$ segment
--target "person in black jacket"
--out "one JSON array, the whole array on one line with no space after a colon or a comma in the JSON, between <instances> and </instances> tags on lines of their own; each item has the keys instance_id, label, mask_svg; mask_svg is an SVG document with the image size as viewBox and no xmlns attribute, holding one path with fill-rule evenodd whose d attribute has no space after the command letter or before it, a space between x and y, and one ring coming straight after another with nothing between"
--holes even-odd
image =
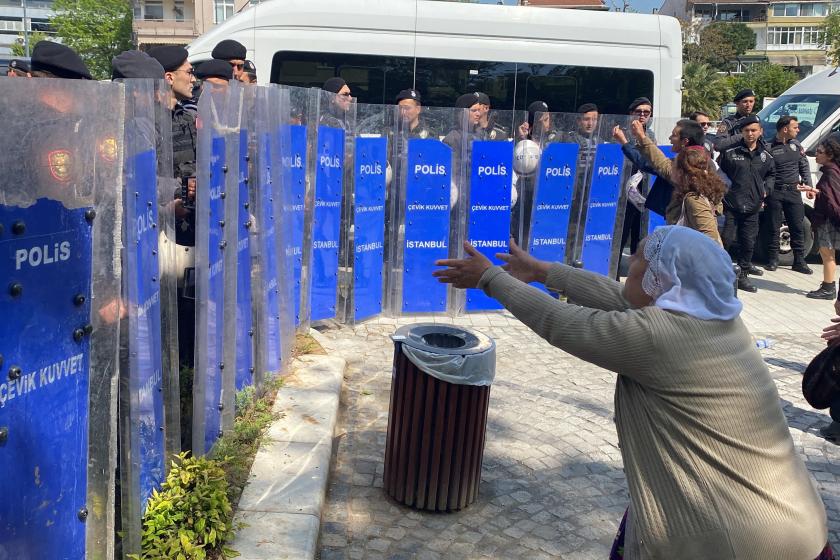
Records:
<instances>
[{"instance_id":1,"label":"person in black jacket","mask_svg":"<svg viewBox=\"0 0 840 560\"><path fill-rule=\"evenodd\" d=\"M813 274L805 261L804 226L804 206L800 192L802 186L812 187L810 168L804 149L796 139L799 131L799 124L794 116L782 116L777 122L776 127L777 133L769 148L775 162L775 185L767 200L767 209L769 213L771 237L768 253L768 260L765 270L774 271L778 266L778 254L780 246L780 229L783 215L787 222L794 259L792 270L805 274Z\"/></svg>"},{"instance_id":2,"label":"person in black jacket","mask_svg":"<svg viewBox=\"0 0 840 560\"><path fill-rule=\"evenodd\" d=\"M734 98L736 106L736 113L725 118L721 122L718 127L717 134L711 139L717 151L722 152L737 145L742 138L742 128L756 115L753 112L756 100L756 95L754 91L750 89L744 89L737 93Z\"/></svg>"},{"instance_id":3,"label":"person in black jacket","mask_svg":"<svg viewBox=\"0 0 840 560\"><path fill-rule=\"evenodd\" d=\"M762 128L757 117L751 115L741 126L742 140L735 146L723 152L720 158L720 166L731 182L731 186L724 198L724 209L725 223L722 235L725 247L730 250L737 237L737 262L741 270L738 280L738 289L756 293L757 289L748 279L748 274L761 276L763 272L751 263L755 243L759 228L759 213L763 208L767 195L773 191L775 175L775 166L773 158L761 140Z\"/></svg>"}]
</instances>

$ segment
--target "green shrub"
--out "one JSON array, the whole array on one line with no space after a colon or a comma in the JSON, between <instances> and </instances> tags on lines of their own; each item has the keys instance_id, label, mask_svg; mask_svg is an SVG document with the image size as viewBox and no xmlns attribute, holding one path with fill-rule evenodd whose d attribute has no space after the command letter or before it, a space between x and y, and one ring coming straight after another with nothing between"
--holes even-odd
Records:
<instances>
[{"instance_id":1,"label":"green shrub","mask_svg":"<svg viewBox=\"0 0 840 560\"><path fill-rule=\"evenodd\" d=\"M143 521L142 555L128 555L135 560L157 560L162 559L185 560L204 560L210 557L227 559L239 556L237 552L222 545L233 536L233 509L227 495L228 485L221 462L212 459L189 457L187 453L180 453L173 462L169 473L160 491L154 491L148 502Z\"/></svg>"}]
</instances>

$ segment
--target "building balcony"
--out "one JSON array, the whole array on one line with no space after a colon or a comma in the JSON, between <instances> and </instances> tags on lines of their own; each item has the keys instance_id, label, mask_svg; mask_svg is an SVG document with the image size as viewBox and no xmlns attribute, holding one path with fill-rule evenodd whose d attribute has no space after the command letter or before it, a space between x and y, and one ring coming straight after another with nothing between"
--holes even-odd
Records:
<instances>
[{"instance_id":1,"label":"building balcony","mask_svg":"<svg viewBox=\"0 0 840 560\"><path fill-rule=\"evenodd\" d=\"M133 27L138 39L138 43L143 44L155 43L162 44L175 44L188 43L198 36L195 26L195 20L184 20L180 21L172 19L157 20L147 19L136 19L133 24Z\"/></svg>"}]
</instances>

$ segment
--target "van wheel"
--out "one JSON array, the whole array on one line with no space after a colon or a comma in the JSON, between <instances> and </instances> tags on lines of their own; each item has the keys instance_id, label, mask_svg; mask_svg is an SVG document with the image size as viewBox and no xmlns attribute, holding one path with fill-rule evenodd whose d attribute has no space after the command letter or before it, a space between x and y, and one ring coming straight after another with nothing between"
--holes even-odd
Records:
<instances>
[{"instance_id":1,"label":"van wheel","mask_svg":"<svg viewBox=\"0 0 840 560\"><path fill-rule=\"evenodd\" d=\"M790 242L790 233L787 224L783 223L780 230L780 240L779 265L784 266L792 266L794 258ZM814 237L810 221L806 216L803 221L805 252L805 256L809 255L814 245Z\"/></svg>"}]
</instances>

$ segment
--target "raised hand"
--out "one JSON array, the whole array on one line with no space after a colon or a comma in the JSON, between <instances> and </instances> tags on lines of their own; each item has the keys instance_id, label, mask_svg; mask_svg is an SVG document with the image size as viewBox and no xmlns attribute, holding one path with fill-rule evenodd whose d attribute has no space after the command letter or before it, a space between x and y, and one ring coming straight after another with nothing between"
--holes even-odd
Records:
<instances>
[{"instance_id":1,"label":"raised hand","mask_svg":"<svg viewBox=\"0 0 840 560\"><path fill-rule=\"evenodd\" d=\"M456 288L463 289L476 288L481 277L487 269L493 266L491 261L467 242L464 242L464 249L470 257L463 259L442 259L435 262L436 266L448 267L447 268L435 271L431 274L437 278L439 282L452 284Z\"/></svg>"},{"instance_id":2,"label":"raised hand","mask_svg":"<svg viewBox=\"0 0 840 560\"><path fill-rule=\"evenodd\" d=\"M627 137L624 132L618 124L613 129L612 134L613 138L620 144L623 145L628 143Z\"/></svg>"},{"instance_id":3,"label":"raised hand","mask_svg":"<svg viewBox=\"0 0 840 560\"><path fill-rule=\"evenodd\" d=\"M511 237L510 242L510 253L498 253L495 257L506 263L503 267L509 274L521 281L526 283L537 282L545 283L550 263L536 259L518 246Z\"/></svg>"},{"instance_id":4,"label":"raised hand","mask_svg":"<svg viewBox=\"0 0 840 560\"><path fill-rule=\"evenodd\" d=\"M641 141L645 136L645 131L644 127L640 121L634 119L631 123L631 133L637 140Z\"/></svg>"}]
</instances>

